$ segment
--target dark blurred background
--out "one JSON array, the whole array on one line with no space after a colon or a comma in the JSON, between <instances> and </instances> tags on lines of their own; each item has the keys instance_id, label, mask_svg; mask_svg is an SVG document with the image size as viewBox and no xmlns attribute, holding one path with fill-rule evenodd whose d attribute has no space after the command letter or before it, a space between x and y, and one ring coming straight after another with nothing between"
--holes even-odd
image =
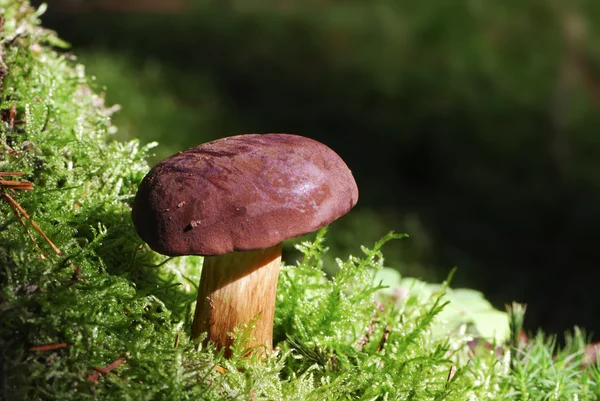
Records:
<instances>
[{"instance_id":1,"label":"dark blurred background","mask_svg":"<svg viewBox=\"0 0 600 401\"><path fill-rule=\"evenodd\" d=\"M336 150L353 170L362 193L358 208L332 226L328 239L332 259L358 253L360 244L370 245L390 230L409 233L411 238L385 245L386 264L408 275L441 282L453 266L459 266L452 286L479 288L499 308L513 300L528 303L527 327L560 333L577 325L600 334L599 266L600 205L600 1L506 0L497 3L483 0L336 0L51 0L42 22L67 40L109 100L124 106L115 119L120 139L139 137L144 142L159 141L152 163L182 149L220 137L249 132L290 132L318 139Z\"/></svg>"}]
</instances>

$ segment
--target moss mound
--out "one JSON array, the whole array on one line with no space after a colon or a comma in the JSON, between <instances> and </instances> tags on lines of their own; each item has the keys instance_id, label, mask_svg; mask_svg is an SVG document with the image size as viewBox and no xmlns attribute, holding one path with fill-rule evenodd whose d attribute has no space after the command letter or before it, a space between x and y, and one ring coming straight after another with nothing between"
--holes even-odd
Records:
<instances>
[{"instance_id":1,"label":"moss mound","mask_svg":"<svg viewBox=\"0 0 600 401\"><path fill-rule=\"evenodd\" d=\"M44 9L35 10L22 0L0 0L0 209L0 400L42 399L204 400L377 400L408 399L412 400L595 399L598 389L599 369L588 367L582 375L584 335L578 332L570 338L570 347L556 354L553 341L541 335L527 346L493 350L486 346L468 346L473 337L459 317L444 327L445 285L430 291L390 291L381 285L383 258L380 249L386 241L400 236L391 234L371 248L362 248L362 256L337 261L339 273L331 280L323 272L324 230L314 242L299 246L305 257L299 265L283 267L279 282L275 328L276 352L266 357L245 357L249 329L241 328L233 334L237 339L230 359L189 341L190 319L202 258L167 259L150 251L134 232L130 219L130 204L138 184L148 169L145 161L149 147L139 148L137 141L123 143L110 139L115 130L109 117L117 108L105 106L92 81L56 34L40 27L38 18Z\"/></svg>"}]
</instances>

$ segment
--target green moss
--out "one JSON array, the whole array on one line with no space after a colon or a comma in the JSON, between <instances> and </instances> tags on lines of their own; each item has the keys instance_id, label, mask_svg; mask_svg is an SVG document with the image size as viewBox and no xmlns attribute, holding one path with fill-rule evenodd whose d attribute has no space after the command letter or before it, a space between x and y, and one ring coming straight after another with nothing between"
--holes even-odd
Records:
<instances>
[{"instance_id":1,"label":"green moss","mask_svg":"<svg viewBox=\"0 0 600 401\"><path fill-rule=\"evenodd\" d=\"M137 141L123 143L112 140L111 108L91 89L83 66L76 64L72 55L55 49L66 46L51 32L39 27L38 13L24 1L0 0L0 11L5 19L0 34L1 79L0 110L0 172L22 172L24 176L6 176L6 180L32 182L33 191L0 189L0 399L233 400L426 400L597 399L600 374L596 367L586 367L581 349L586 342L582 332L574 332L566 349L557 352L553 339L540 335L526 346L505 347L500 354L483 346L473 350L466 344L474 335L443 313L454 300L446 285L400 299L382 285L383 257L381 249L385 242L402 236L390 234L358 256L337 261L337 275L330 280L324 273L324 229L314 241L298 245L303 257L298 266L284 266L279 282L275 325L276 351L263 359L258 353L244 358L249 327L237 329L232 359L189 341L190 321L202 258L167 259L150 251L137 237L130 221L130 202L147 168L148 147L139 148ZM60 252L53 250L36 230L32 222L12 210L11 202L27 211ZM108 366L115 368L109 373L97 371ZM520 321L514 312L511 322Z\"/></svg>"}]
</instances>

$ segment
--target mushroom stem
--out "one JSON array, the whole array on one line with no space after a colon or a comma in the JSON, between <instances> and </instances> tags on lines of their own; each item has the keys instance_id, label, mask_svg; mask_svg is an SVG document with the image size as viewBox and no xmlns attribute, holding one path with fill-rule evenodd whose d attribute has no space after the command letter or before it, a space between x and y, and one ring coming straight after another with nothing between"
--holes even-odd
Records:
<instances>
[{"instance_id":1,"label":"mushroom stem","mask_svg":"<svg viewBox=\"0 0 600 401\"><path fill-rule=\"evenodd\" d=\"M255 339L248 346L265 345L271 350L277 283L280 267L282 243L268 248L242 252L234 252L222 255L205 257L203 265L194 320L192 328L192 337L196 339L203 331L208 333L207 339L215 343L218 349L224 348L226 357L231 355L230 347L233 341L228 334L236 327L246 324L259 315L251 336Z\"/></svg>"}]
</instances>

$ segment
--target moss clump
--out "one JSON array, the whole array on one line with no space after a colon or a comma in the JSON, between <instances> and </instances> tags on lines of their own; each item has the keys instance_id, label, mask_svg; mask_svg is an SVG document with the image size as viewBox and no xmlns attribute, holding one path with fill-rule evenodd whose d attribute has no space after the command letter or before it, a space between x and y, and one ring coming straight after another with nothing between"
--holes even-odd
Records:
<instances>
[{"instance_id":1,"label":"moss clump","mask_svg":"<svg viewBox=\"0 0 600 401\"><path fill-rule=\"evenodd\" d=\"M160 340L171 327L154 324L160 321L169 321L173 312L159 300L160 292L150 295L150 286L160 286L164 281L153 271L150 275L142 263L153 263L154 256L135 253L140 243L129 223L129 201L147 167L144 161L146 149L139 149L137 142L120 143L109 140L114 130L109 118L114 109L105 107L102 98L93 93L83 67L74 63L72 55L55 51L54 46L65 46L53 33L40 27L38 17L42 10L35 11L25 1L0 1L3 19L0 35L0 52L2 60L0 148L0 171L24 174L19 177L4 176L4 180L32 182L32 191L12 191L5 185L1 188L0 279L0 319L2 323L0 339L2 391L3 399L66 398L91 391L94 384L86 379L93 365L104 366L120 356L139 354L151 355L150 345L137 342L141 335L157 338L151 350L160 348ZM28 350L46 344L66 344L65 348L50 352ZM35 229L34 221L55 245L54 250ZM13 210L17 203L31 218Z\"/></svg>"},{"instance_id":2,"label":"moss clump","mask_svg":"<svg viewBox=\"0 0 600 401\"><path fill-rule=\"evenodd\" d=\"M136 141L122 143L110 140L114 130L110 118L112 111L94 91L92 82L70 54L55 49L66 46L53 33L39 26L39 13L22 0L0 0L0 85L0 179L0 328L0 399L233 400L490 400L598 399L600 372L583 358L584 335L576 331L567 348L555 354L555 343L542 335L526 345L494 350L467 346L472 336L458 325L443 320L446 287L399 298L383 288L378 275L383 265L382 244L398 236L389 235L371 249L363 248L364 255L338 262L338 274L331 280L323 273L324 231L312 242L298 246L304 257L300 265L283 267L278 290L275 336L277 348L273 355L244 357L249 330L242 327L233 334L237 339L230 359L189 341L190 319L201 258L166 259L150 251L137 237L130 222L130 201L148 167L144 161L149 148L140 148Z\"/></svg>"}]
</instances>

